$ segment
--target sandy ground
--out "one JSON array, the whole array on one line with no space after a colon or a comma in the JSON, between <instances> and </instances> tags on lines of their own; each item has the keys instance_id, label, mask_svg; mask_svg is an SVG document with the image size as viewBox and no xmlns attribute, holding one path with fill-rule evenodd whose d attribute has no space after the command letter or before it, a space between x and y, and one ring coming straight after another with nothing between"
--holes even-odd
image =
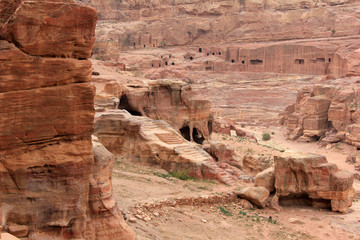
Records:
<instances>
[{"instance_id":1,"label":"sandy ground","mask_svg":"<svg viewBox=\"0 0 360 240\"><path fill-rule=\"evenodd\" d=\"M141 239L180 239L196 239L200 240L211 239L304 239L360 239L360 202L358 197L347 214L334 213L329 210L321 210L306 206L285 206L281 212L265 209L243 210L239 204L217 204L198 206L188 206L164 207L151 211L139 212L152 219L147 221L136 219L136 223L128 222ZM170 177L162 170L130 163L118 156L113 176L114 192L119 206L125 214L128 220L136 215L136 206L146 203L156 203L166 199L188 198L206 195L210 196L216 194L220 195L232 191L236 191L249 184L240 182L237 186L228 186L211 181L196 181L192 180L184 181ZM212 141L220 141L235 148L239 159L251 149L252 154L274 155L279 154L281 149L293 149L321 153L327 156L330 162L335 161L341 163L340 168L353 170L353 166L344 162L348 153L345 147L325 149L319 147L316 143L300 144L293 142L288 142L281 134L281 130L266 128L275 132L270 141L254 143L250 141L215 133L212 137ZM256 135L263 133L263 129L252 129L244 127ZM358 194L360 190L358 181L356 181L355 186ZM295 217L296 223L290 223ZM270 216L276 221L269 221Z\"/></svg>"}]
</instances>

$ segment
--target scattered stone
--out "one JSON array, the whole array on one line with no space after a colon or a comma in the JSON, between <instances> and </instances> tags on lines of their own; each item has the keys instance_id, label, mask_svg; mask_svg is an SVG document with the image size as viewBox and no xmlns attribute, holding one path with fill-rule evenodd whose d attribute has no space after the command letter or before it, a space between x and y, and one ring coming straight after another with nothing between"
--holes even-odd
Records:
<instances>
[{"instance_id":1,"label":"scattered stone","mask_svg":"<svg viewBox=\"0 0 360 240\"><path fill-rule=\"evenodd\" d=\"M208 221L205 219L201 219L202 222L205 223Z\"/></svg>"},{"instance_id":2,"label":"scattered stone","mask_svg":"<svg viewBox=\"0 0 360 240\"><path fill-rule=\"evenodd\" d=\"M154 212L153 214L156 218L157 216L158 218L159 214L158 212Z\"/></svg>"},{"instance_id":3,"label":"scattered stone","mask_svg":"<svg viewBox=\"0 0 360 240\"><path fill-rule=\"evenodd\" d=\"M136 223L136 218L132 217L130 217L129 220L129 222L134 223Z\"/></svg>"},{"instance_id":4,"label":"scattered stone","mask_svg":"<svg viewBox=\"0 0 360 240\"><path fill-rule=\"evenodd\" d=\"M147 216L142 219L146 222L153 220L148 216Z\"/></svg>"},{"instance_id":5,"label":"scattered stone","mask_svg":"<svg viewBox=\"0 0 360 240\"><path fill-rule=\"evenodd\" d=\"M28 227L25 225L20 225L13 223L9 223L7 227L7 231L11 234L15 236L20 238L21 237L26 237L28 234Z\"/></svg>"},{"instance_id":6,"label":"scattered stone","mask_svg":"<svg viewBox=\"0 0 360 240\"><path fill-rule=\"evenodd\" d=\"M347 156L346 161L348 163L353 164L357 162L357 160L356 156Z\"/></svg>"},{"instance_id":7,"label":"scattered stone","mask_svg":"<svg viewBox=\"0 0 360 240\"><path fill-rule=\"evenodd\" d=\"M139 219L143 219L143 216L138 214L136 214L135 217Z\"/></svg>"},{"instance_id":8,"label":"scattered stone","mask_svg":"<svg viewBox=\"0 0 360 240\"><path fill-rule=\"evenodd\" d=\"M304 224L304 222L299 219L295 218L290 218L289 221L289 223L296 224Z\"/></svg>"}]
</instances>

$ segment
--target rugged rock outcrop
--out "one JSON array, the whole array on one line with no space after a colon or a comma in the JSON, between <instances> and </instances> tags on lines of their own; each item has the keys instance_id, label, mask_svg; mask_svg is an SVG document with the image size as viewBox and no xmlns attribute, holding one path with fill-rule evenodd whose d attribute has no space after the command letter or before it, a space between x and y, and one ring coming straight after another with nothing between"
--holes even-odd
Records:
<instances>
[{"instance_id":1,"label":"rugged rock outcrop","mask_svg":"<svg viewBox=\"0 0 360 240\"><path fill-rule=\"evenodd\" d=\"M91 62L85 59L90 56L91 48L94 41L94 31L98 13L94 9L65 0L43 1L14 1L0 0L0 197L1 225L9 227L19 225L24 226L28 229L27 236L31 239L100 239L96 236L85 236L88 213L90 176L102 174L93 172L94 158L92 151L91 134L93 129L94 103L94 90L91 82ZM108 225L103 223L119 221L106 215L96 215L91 208L91 217L103 218L102 222L93 225L95 231L106 231ZM104 234L101 239L113 239L112 236Z\"/></svg>"},{"instance_id":2,"label":"rugged rock outcrop","mask_svg":"<svg viewBox=\"0 0 360 240\"><path fill-rule=\"evenodd\" d=\"M328 162L324 156L312 154L290 152L280 156L275 156L275 183L276 195L273 200L279 200L280 206L282 202L291 202L298 201L302 199L310 203L314 206L331 207L332 211L346 212L351 205L355 196L355 191L353 187L353 183L354 179L353 174L338 169L336 165Z\"/></svg>"},{"instance_id":3,"label":"rugged rock outcrop","mask_svg":"<svg viewBox=\"0 0 360 240\"><path fill-rule=\"evenodd\" d=\"M123 110L115 110L111 111L98 113L95 122L95 134L103 145L113 153L121 155L128 159L138 163L154 166L158 166L168 171L176 172L185 171L190 176L200 179L204 178L211 179L215 179L228 184L233 184L236 177L220 168L210 155L202 149L199 145L187 141L175 130L162 120L153 120L146 117L134 116Z\"/></svg>"},{"instance_id":4,"label":"rugged rock outcrop","mask_svg":"<svg viewBox=\"0 0 360 240\"><path fill-rule=\"evenodd\" d=\"M210 110L211 105L209 101L194 99L192 93L190 85L178 80L169 80L165 79L159 80L149 80L143 79L135 84L128 83L122 87L116 80L108 81L103 81L102 76L96 77L92 78L98 88L96 98L99 111L107 109L124 109L135 116L145 116L155 120L163 120L169 124L175 129L179 131L183 137L189 141L194 141L201 144L204 140L208 139L212 131L212 116Z\"/></svg>"},{"instance_id":5,"label":"rugged rock outcrop","mask_svg":"<svg viewBox=\"0 0 360 240\"><path fill-rule=\"evenodd\" d=\"M113 197L112 182L111 183L112 175L112 171L114 163L114 155L106 149L99 141L96 137L93 137L93 146L94 160L95 160L92 173L90 179L89 200L88 204L86 230L85 235L85 239L113 239L126 240L135 239L135 234L125 222L119 210Z\"/></svg>"},{"instance_id":6,"label":"rugged rock outcrop","mask_svg":"<svg viewBox=\"0 0 360 240\"><path fill-rule=\"evenodd\" d=\"M343 141L356 146L360 147L359 131L360 117L360 90L358 86L358 78L354 77L352 78L332 81L323 86L317 85L311 88L305 88L298 92L296 103L287 107L284 113L283 123L288 128L288 136L291 140L299 138L306 141L317 140L321 137L323 142L329 143Z\"/></svg>"}]
</instances>

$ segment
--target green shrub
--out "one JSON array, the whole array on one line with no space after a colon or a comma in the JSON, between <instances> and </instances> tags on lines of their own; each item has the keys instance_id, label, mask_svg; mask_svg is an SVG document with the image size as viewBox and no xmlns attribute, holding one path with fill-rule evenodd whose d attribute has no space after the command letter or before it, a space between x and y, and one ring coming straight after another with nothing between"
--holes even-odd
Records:
<instances>
[{"instance_id":1,"label":"green shrub","mask_svg":"<svg viewBox=\"0 0 360 240\"><path fill-rule=\"evenodd\" d=\"M271 135L268 133L263 133L262 135L262 139L265 141L267 141L271 139Z\"/></svg>"},{"instance_id":2,"label":"green shrub","mask_svg":"<svg viewBox=\"0 0 360 240\"><path fill-rule=\"evenodd\" d=\"M187 180L193 179L195 178L191 177L188 175L186 170L184 169L180 170L182 171L170 172L169 171L169 175L170 175L175 178L186 181Z\"/></svg>"}]
</instances>

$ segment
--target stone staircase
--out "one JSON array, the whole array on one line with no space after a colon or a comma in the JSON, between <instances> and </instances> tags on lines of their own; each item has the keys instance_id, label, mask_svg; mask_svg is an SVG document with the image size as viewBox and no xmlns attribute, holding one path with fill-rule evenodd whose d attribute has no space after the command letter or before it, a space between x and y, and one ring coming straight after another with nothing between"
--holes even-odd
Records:
<instances>
[{"instance_id":1,"label":"stone staircase","mask_svg":"<svg viewBox=\"0 0 360 240\"><path fill-rule=\"evenodd\" d=\"M155 135L163 144L169 145L168 147L173 149L176 154L180 155L183 159L187 159L188 162L199 163L204 170L202 170L204 177L211 179L216 179L223 183L230 185L236 184L235 178L223 169L219 167L211 156L205 151L201 148L191 143L186 140L177 132L169 126L166 122L159 120L153 120L146 118L141 117L140 123L141 125L141 130L144 135L152 139Z\"/></svg>"}]
</instances>

